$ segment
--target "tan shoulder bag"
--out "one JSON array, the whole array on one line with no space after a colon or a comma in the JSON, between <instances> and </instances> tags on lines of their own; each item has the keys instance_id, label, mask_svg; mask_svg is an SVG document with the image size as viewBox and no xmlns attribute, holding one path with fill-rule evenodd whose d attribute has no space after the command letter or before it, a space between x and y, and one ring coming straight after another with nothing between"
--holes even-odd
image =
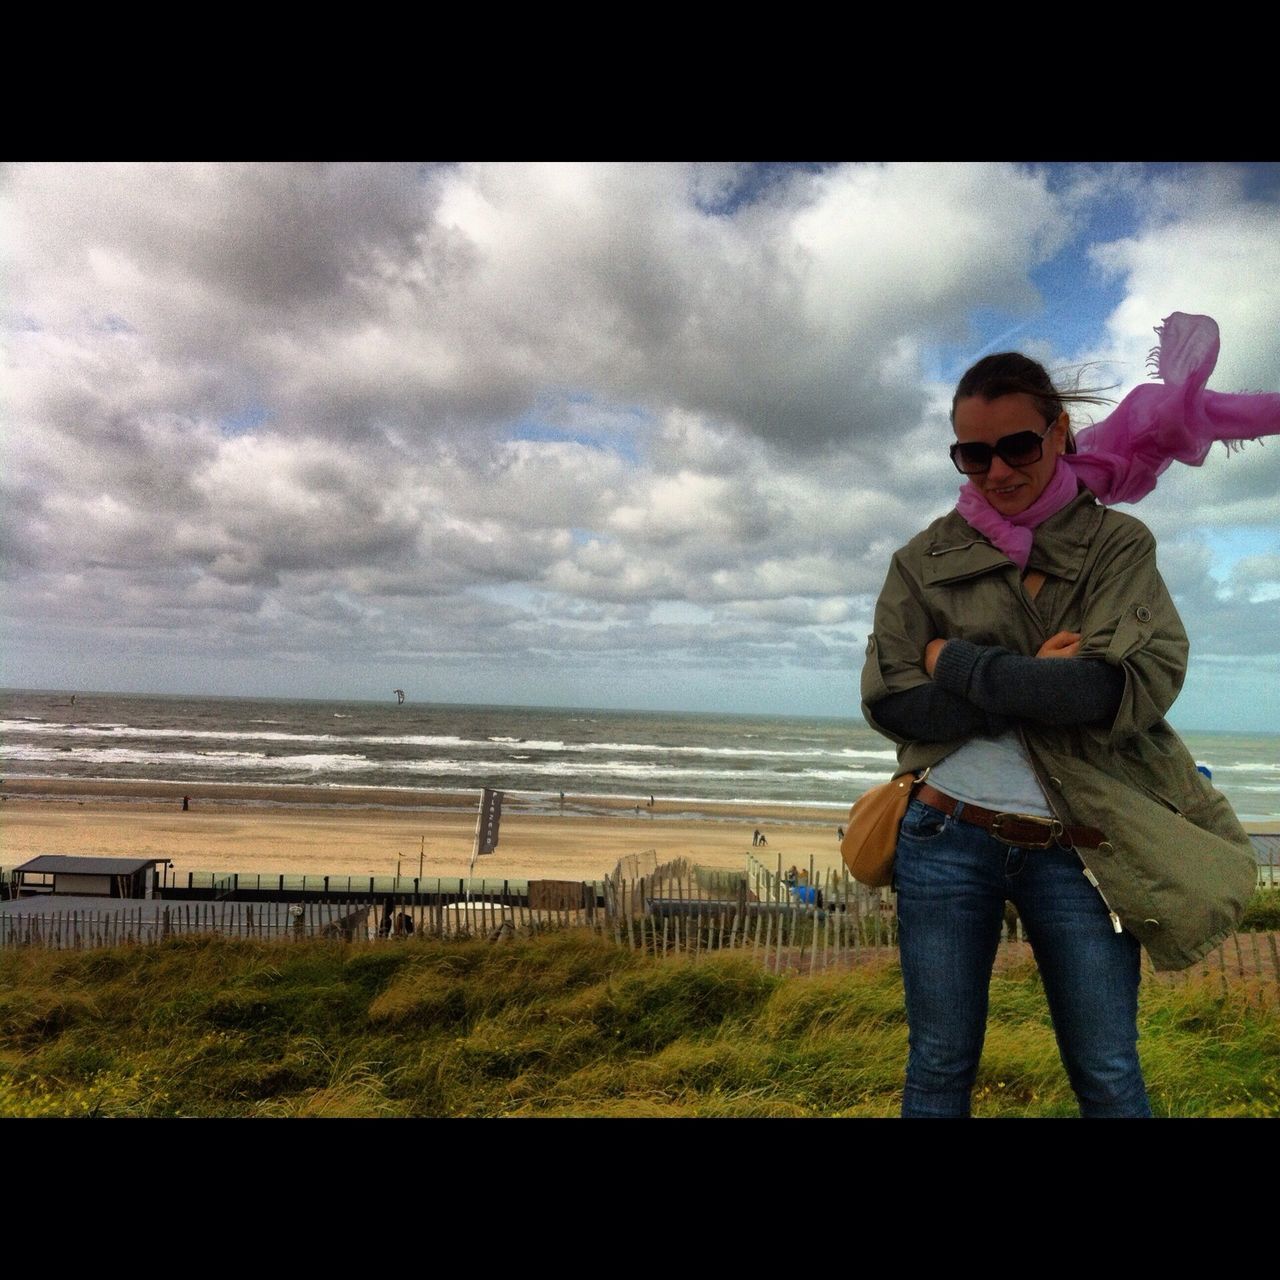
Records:
<instances>
[{"instance_id":1,"label":"tan shoulder bag","mask_svg":"<svg viewBox=\"0 0 1280 1280\"><path fill-rule=\"evenodd\" d=\"M908 771L866 792L852 806L841 845L841 855L850 873L861 883L875 888L891 885L894 857L901 823L917 785L928 774L927 769L918 777Z\"/></svg>"}]
</instances>

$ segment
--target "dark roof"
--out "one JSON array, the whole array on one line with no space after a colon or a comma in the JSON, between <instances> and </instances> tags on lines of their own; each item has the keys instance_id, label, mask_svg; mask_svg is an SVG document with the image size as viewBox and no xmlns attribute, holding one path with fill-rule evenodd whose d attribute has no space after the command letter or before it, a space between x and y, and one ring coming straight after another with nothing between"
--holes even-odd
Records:
<instances>
[{"instance_id":1,"label":"dark roof","mask_svg":"<svg viewBox=\"0 0 1280 1280\"><path fill-rule=\"evenodd\" d=\"M166 863L171 860L164 858L124 858L59 855L40 855L11 870L50 874L110 875L130 875L159 863Z\"/></svg>"},{"instance_id":2,"label":"dark roof","mask_svg":"<svg viewBox=\"0 0 1280 1280\"><path fill-rule=\"evenodd\" d=\"M1250 839L1253 844L1256 856L1263 863L1280 862L1280 833L1259 833L1250 835Z\"/></svg>"}]
</instances>

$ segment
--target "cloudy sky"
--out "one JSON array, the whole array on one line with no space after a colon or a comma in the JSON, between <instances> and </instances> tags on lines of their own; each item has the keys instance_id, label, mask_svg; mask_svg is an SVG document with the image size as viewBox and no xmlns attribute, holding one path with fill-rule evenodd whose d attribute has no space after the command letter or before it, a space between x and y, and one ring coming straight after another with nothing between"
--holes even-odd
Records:
<instances>
[{"instance_id":1,"label":"cloudy sky","mask_svg":"<svg viewBox=\"0 0 1280 1280\"><path fill-rule=\"evenodd\" d=\"M956 500L946 410L955 378L980 354L1013 347L1066 371L1096 360L1085 381L1137 385L1159 320L1173 310L1213 314L1223 334L1214 390L1280 390L1280 166L763 165L217 165L15 165L0 171L0 250L5 260L0 684L26 687L381 699L396 685L422 700L852 715L870 613L892 550ZM1182 728L1280 730L1280 441L1170 472L1135 512L1157 533L1163 570L1193 639L1192 673L1172 718Z\"/></svg>"}]
</instances>

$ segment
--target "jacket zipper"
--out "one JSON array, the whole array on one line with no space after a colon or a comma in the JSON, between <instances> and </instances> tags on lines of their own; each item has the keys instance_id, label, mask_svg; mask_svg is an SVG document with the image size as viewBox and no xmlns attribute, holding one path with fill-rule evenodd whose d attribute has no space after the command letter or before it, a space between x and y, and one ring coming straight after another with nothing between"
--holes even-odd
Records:
<instances>
[{"instance_id":1,"label":"jacket zipper","mask_svg":"<svg viewBox=\"0 0 1280 1280\"><path fill-rule=\"evenodd\" d=\"M1123 933L1123 928L1117 914L1110 906L1095 875L1084 861L1078 850L1076 850L1077 854L1081 861L1085 877L1098 893L1107 909L1115 934Z\"/></svg>"},{"instance_id":2,"label":"jacket zipper","mask_svg":"<svg viewBox=\"0 0 1280 1280\"><path fill-rule=\"evenodd\" d=\"M933 557L947 554L954 551L963 550L976 545L986 543L987 539L976 538L967 542L950 546L930 550L927 554Z\"/></svg>"},{"instance_id":3,"label":"jacket zipper","mask_svg":"<svg viewBox=\"0 0 1280 1280\"><path fill-rule=\"evenodd\" d=\"M968 542L930 550L926 554L933 559L953 552L965 550L977 545L992 545L985 539L978 538ZM997 571L1002 567L998 564L993 564L945 579L945 584L965 581Z\"/></svg>"},{"instance_id":4,"label":"jacket zipper","mask_svg":"<svg viewBox=\"0 0 1280 1280\"><path fill-rule=\"evenodd\" d=\"M1017 731L1024 753L1031 764L1032 770L1048 806L1055 817L1065 830L1067 826L1056 809L1048 788L1041 777L1037 761L1028 746L1023 728L1019 726ZM1115 934L1123 933L1123 927L1118 915L1108 901L1095 875L1088 866L1079 850L1073 848L1082 866L1083 875L1098 893L1106 909Z\"/></svg>"}]
</instances>

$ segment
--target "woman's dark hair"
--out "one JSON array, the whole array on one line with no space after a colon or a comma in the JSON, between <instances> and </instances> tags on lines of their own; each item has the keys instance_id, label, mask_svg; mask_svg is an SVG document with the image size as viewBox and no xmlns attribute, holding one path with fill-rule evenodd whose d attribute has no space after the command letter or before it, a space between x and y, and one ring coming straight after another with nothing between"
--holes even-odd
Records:
<instances>
[{"instance_id":1,"label":"woman's dark hair","mask_svg":"<svg viewBox=\"0 0 1280 1280\"><path fill-rule=\"evenodd\" d=\"M989 401L1010 394L1025 393L1032 397L1047 424L1052 424L1062 413L1066 404L1084 403L1100 405L1111 403L1097 392L1108 388L1058 391L1043 365L1019 353L1006 352L989 355L975 363L960 379L953 397L950 417L953 425L956 405L960 399L977 396ZM1068 431L1067 453L1075 453L1074 435Z\"/></svg>"}]
</instances>

